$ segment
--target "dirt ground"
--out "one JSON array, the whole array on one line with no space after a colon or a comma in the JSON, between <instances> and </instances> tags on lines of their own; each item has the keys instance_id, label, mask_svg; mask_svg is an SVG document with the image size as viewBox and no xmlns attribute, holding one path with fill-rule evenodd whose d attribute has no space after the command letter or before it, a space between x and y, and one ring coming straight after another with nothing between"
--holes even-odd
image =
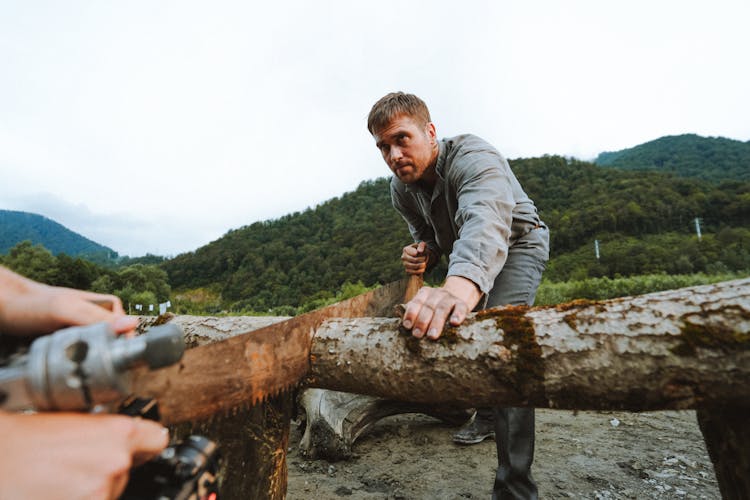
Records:
<instances>
[{"instance_id":1,"label":"dirt ground","mask_svg":"<svg viewBox=\"0 0 750 500\"><path fill-rule=\"evenodd\" d=\"M692 411L679 411L640 413L598 412L574 412L555 410L537 410L537 432L535 462L533 471L542 499L719 499L720 495L710 460ZM424 415L409 414L385 418L354 444L354 457L350 460L332 463L321 460L309 460L299 455L298 444L303 430L293 424L290 442L288 499L490 499L496 464L495 442L490 440L468 447L453 444L450 437L455 428Z\"/></svg>"}]
</instances>

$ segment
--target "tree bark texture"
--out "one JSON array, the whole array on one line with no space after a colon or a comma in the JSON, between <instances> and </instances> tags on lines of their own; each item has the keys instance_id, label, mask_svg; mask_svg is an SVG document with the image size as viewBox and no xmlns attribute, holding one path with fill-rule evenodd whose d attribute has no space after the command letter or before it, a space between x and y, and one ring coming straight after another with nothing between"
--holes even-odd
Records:
<instances>
[{"instance_id":1,"label":"tree bark texture","mask_svg":"<svg viewBox=\"0 0 750 500\"><path fill-rule=\"evenodd\" d=\"M581 301L550 307L506 307L476 313L458 328L447 328L439 341L417 340L399 326L401 320L385 318L336 319L335 309L313 330L309 386L376 396L409 402L471 407L499 405L635 411L696 408L723 494L727 498L746 498L750 469L748 415L750 408L750 279L722 283L599 302ZM208 424L191 424L193 430L217 441L224 454L222 487L231 487L226 498L283 498L286 486L286 452L292 399L283 395L227 415L216 414ZM189 347L214 342L285 319L249 318L215 318L178 316L173 319L184 328ZM210 380L194 387L211 387ZM187 395L182 404L191 404Z\"/></svg>"},{"instance_id":2,"label":"tree bark texture","mask_svg":"<svg viewBox=\"0 0 750 500\"><path fill-rule=\"evenodd\" d=\"M527 308L514 306L478 312L457 328L447 328L438 341L418 340L399 327L399 319L374 318L358 319L329 319L318 328L312 344L310 386L371 395L411 402L463 405L469 407L502 405L578 409L630 410L634 411L695 408L716 406L750 407L750 279L597 302L579 301L552 307Z\"/></svg>"}]
</instances>

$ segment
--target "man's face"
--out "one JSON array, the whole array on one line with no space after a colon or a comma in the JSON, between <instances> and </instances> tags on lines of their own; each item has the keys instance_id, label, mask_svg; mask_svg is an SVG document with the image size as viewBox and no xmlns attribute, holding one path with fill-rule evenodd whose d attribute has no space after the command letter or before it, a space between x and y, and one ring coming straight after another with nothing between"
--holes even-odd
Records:
<instances>
[{"instance_id":1,"label":"man's face","mask_svg":"<svg viewBox=\"0 0 750 500\"><path fill-rule=\"evenodd\" d=\"M438 153L435 128L431 122L422 127L410 117L406 115L398 115L385 127L373 134L377 146L386 162L394 174L403 182L407 184L416 182L423 178L426 171L435 164Z\"/></svg>"}]
</instances>

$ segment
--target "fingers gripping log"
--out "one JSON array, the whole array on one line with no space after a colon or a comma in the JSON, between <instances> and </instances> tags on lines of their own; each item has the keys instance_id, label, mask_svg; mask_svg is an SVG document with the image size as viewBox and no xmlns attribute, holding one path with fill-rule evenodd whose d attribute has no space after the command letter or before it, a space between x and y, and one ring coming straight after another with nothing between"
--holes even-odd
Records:
<instances>
[{"instance_id":1,"label":"fingers gripping log","mask_svg":"<svg viewBox=\"0 0 750 500\"><path fill-rule=\"evenodd\" d=\"M555 307L528 308L515 306L488 310L473 315L459 327L446 329L439 341L417 340L399 326L400 320L383 318L331 319L320 325L313 340L309 382L311 386L415 402L475 406L527 406L573 409L621 409L633 411L694 408L724 405L735 407L750 407L750 278L717 284L599 302L579 301Z\"/></svg>"}]
</instances>

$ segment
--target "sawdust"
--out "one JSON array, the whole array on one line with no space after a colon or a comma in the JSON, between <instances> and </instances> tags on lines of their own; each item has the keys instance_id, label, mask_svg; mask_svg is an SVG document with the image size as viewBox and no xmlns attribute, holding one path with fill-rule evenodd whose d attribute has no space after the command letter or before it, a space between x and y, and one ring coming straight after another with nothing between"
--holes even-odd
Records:
<instances>
[{"instance_id":1,"label":"sawdust","mask_svg":"<svg viewBox=\"0 0 750 500\"><path fill-rule=\"evenodd\" d=\"M554 410L537 410L537 435L534 474L542 499L719 499L720 495L709 457L692 411L679 411L636 413L614 412L574 412ZM495 443L491 440L469 447L454 445L449 437L455 429L424 415L400 415L384 419L354 444L355 457L347 461L332 463L300 457L297 446L302 432L293 425L288 460L289 472L288 499L490 499L496 463Z\"/></svg>"}]
</instances>

